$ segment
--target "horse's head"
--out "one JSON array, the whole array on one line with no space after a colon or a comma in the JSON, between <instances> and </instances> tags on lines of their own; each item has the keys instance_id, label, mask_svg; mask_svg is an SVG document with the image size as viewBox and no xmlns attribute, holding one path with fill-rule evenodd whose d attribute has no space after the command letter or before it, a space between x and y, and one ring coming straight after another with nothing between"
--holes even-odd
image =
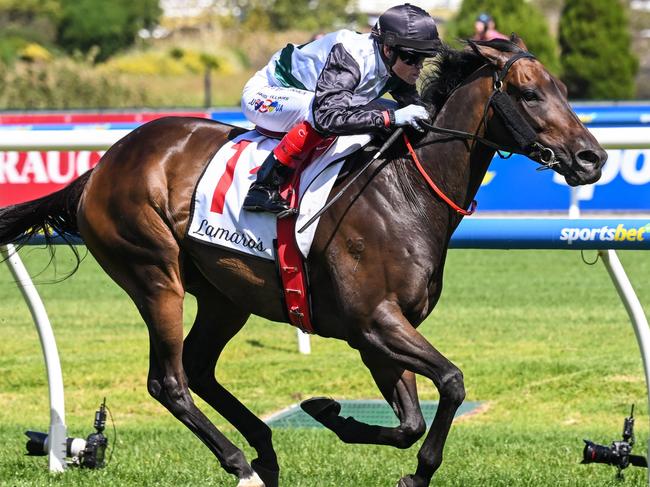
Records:
<instances>
[{"instance_id":1,"label":"horse's head","mask_svg":"<svg viewBox=\"0 0 650 487\"><path fill-rule=\"evenodd\" d=\"M489 103L495 114L489 123L488 138L505 148L511 147L564 176L570 186L593 183L600 178L602 167L607 159L607 154L578 118L568 103L566 88L563 83L550 74L543 65L528 52L520 39L513 35L510 41L470 42L469 47L492 68L493 75L492 92Z\"/></svg>"}]
</instances>

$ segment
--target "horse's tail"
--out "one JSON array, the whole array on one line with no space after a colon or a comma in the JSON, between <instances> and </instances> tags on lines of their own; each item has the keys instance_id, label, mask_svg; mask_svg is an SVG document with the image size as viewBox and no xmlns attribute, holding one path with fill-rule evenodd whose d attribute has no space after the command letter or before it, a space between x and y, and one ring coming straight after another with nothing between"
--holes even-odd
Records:
<instances>
[{"instance_id":1,"label":"horse's tail","mask_svg":"<svg viewBox=\"0 0 650 487\"><path fill-rule=\"evenodd\" d=\"M46 244L51 250L54 239L57 235L72 247L74 242L70 238L78 233L77 218L78 204L85 186L92 171L87 171L63 189L38 199L5 207L0 209L0 245L15 244L20 247L27 243L33 236L42 234ZM80 260L79 255L73 247L77 260L77 268Z\"/></svg>"}]
</instances>

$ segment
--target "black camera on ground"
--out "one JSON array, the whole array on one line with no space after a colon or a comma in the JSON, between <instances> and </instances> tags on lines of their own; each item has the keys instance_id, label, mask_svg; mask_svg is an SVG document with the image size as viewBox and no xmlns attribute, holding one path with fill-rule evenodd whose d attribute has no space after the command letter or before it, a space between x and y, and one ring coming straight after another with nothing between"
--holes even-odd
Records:
<instances>
[{"instance_id":1,"label":"black camera on ground","mask_svg":"<svg viewBox=\"0 0 650 487\"><path fill-rule=\"evenodd\" d=\"M67 438L66 443L66 455L69 459L69 464L93 469L105 467L105 454L108 443L108 439L102 434L105 428L106 418L106 401L105 399L95 414L94 424L95 432L90 434L85 440L81 438ZM47 455L49 448L47 433L31 431L27 431L26 434L29 438L26 444L28 455L38 456Z\"/></svg>"},{"instance_id":2,"label":"black camera on ground","mask_svg":"<svg viewBox=\"0 0 650 487\"><path fill-rule=\"evenodd\" d=\"M634 419L633 414L634 406L633 404L631 411L630 417L626 418L625 417L622 436L624 438L620 441L615 441L609 446L600 445L587 440L583 440L585 443L582 464L595 463L601 463L611 465L618 468L618 477L622 479L622 471L630 465L648 468L647 460L644 456L630 454L635 441L634 432Z\"/></svg>"}]
</instances>

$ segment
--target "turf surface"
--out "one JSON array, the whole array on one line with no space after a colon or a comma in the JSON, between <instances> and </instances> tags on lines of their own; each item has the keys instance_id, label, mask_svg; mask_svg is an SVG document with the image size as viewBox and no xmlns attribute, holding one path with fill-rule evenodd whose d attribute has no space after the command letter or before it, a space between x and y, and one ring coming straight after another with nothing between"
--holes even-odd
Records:
<instances>
[{"instance_id":1,"label":"turf surface","mask_svg":"<svg viewBox=\"0 0 650 487\"><path fill-rule=\"evenodd\" d=\"M579 466L583 437L605 445L620 438L623 420L635 402L638 440L633 453L647 454L648 408L642 365L632 327L603 266L582 264L578 251L450 251L442 300L420 331L464 371L468 401L481 401L483 412L454 423L445 452L445 460L433 484L444 486L571 486L618 485L613 468L600 465ZM224 473L207 449L146 393L148 335L132 303L88 256L78 273L62 283L49 284L55 277L53 266L40 273L49 259L42 249L26 249L23 255L49 311L61 354L65 385L67 422L70 435L85 436L91 432L94 410L106 395L119 433L115 442L110 425L107 431L115 449L110 465L102 471L71 470L60 476L49 476L45 458L24 457L25 429L46 430L49 417L46 377L38 339L27 308L4 265L0 270L0 485L130 486L235 485L234 478ZM298 355L294 329L254 318L225 350L218 368L219 379L258 415L265 416L311 396L328 395L338 399L368 399L381 397L355 351L340 342L313 337L311 356ZM402 451L384 447L342 444L332 433L322 430L276 430L273 436L282 466L282 486L394 486L400 476L414 471L418 446ZM645 253L622 252L621 258L644 306L650 307L650 261ZM240 446L245 442L224 420L197 399L199 406ZM626 469L626 485L648 485L645 469ZM65 275L72 263L66 248L59 249L57 277ZM437 394L429 381L419 378L420 399L437 400ZM192 323L194 301L188 296L185 325Z\"/></svg>"}]
</instances>

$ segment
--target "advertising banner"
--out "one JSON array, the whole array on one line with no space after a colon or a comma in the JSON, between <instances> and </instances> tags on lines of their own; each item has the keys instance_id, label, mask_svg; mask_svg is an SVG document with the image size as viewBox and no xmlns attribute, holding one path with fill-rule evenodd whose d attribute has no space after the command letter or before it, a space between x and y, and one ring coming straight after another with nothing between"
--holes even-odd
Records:
<instances>
[{"instance_id":1,"label":"advertising banner","mask_svg":"<svg viewBox=\"0 0 650 487\"><path fill-rule=\"evenodd\" d=\"M560 175L551 171L537 171L538 165L523 156L515 155L508 159L494 158L477 196L479 213L494 211L562 211L568 209L570 201L569 188ZM20 152L0 151L0 206L33 199L58 190L98 163L104 151ZM595 184L578 188L581 210L616 211L650 211L650 149L628 150L608 150L609 159L604 168L601 179Z\"/></svg>"},{"instance_id":2,"label":"advertising banner","mask_svg":"<svg viewBox=\"0 0 650 487\"><path fill-rule=\"evenodd\" d=\"M478 212L503 211L559 211L568 210L570 203L570 190L563 177L550 170L538 171L539 165L523 156L515 155L508 159L494 158L477 196ZM618 150L608 150L608 160L604 167L601 179L593 185L582 186L577 190L581 210L650 212L650 149L634 149Z\"/></svg>"},{"instance_id":3,"label":"advertising banner","mask_svg":"<svg viewBox=\"0 0 650 487\"><path fill-rule=\"evenodd\" d=\"M60 189L97 164L104 152L100 151L66 151L58 152L52 151L44 152L32 151L26 152L0 151L0 207L37 198L56 191Z\"/></svg>"},{"instance_id":4,"label":"advertising banner","mask_svg":"<svg viewBox=\"0 0 650 487\"><path fill-rule=\"evenodd\" d=\"M479 213L499 212L564 211L570 207L570 191L562 177L551 171L537 171L538 165L522 156L514 155L506 160L495 157L477 196ZM33 151L24 152L12 151L0 151L0 206L30 200L58 190L98 163L103 151L74 150L70 151ZM596 184L580 188L578 194L581 210L650 212L650 149L608 149L609 158L601 178ZM0 113L0 136L13 140L17 134L16 130L37 132L41 130L76 130L95 127L106 131L122 129L130 130L145 122L167 115L193 116L218 120L238 125L247 123L240 110L206 111L189 111L102 113L67 112L37 113ZM611 126L646 127L650 124L650 107L641 104L619 105L574 104L574 108L583 122L594 128Z\"/></svg>"}]
</instances>

